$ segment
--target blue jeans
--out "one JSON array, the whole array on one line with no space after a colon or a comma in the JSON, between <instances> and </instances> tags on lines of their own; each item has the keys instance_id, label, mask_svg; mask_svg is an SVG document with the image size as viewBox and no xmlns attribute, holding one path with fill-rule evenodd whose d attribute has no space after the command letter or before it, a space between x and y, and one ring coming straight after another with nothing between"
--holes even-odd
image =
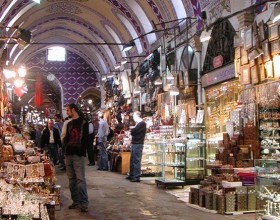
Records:
<instances>
[{"instance_id":1,"label":"blue jeans","mask_svg":"<svg viewBox=\"0 0 280 220\"><path fill-rule=\"evenodd\" d=\"M145 145L141 144L132 144L131 149L130 165L130 169L129 176L132 180L140 180L141 170L141 163L143 147Z\"/></svg>"},{"instance_id":2,"label":"blue jeans","mask_svg":"<svg viewBox=\"0 0 280 220\"><path fill-rule=\"evenodd\" d=\"M99 157L98 164L99 169L104 170L108 170L108 155L106 149L106 139L107 141L106 137L102 137L104 138L98 138L98 150L99 148L98 153Z\"/></svg>"},{"instance_id":3,"label":"blue jeans","mask_svg":"<svg viewBox=\"0 0 280 220\"><path fill-rule=\"evenodd\" d=\"M84 207L88 207L88 199L86 182L85 175L85 157L83 157L76 155L66 155L65 157L65 161L66 171L69 181L69 186L71 194L71 198L75 204L79 204Z\"/></svg>"}]
</instances>

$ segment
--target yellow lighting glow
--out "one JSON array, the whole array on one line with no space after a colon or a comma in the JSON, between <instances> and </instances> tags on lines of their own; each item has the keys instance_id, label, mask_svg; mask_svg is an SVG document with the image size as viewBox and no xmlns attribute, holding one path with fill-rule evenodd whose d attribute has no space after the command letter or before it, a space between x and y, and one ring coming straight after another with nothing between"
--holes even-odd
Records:
<instances>
[{"instance_id":1,"label":"yellow lighting glow","mask_svg":"<svg viewBox=\"0 0 280 220\"><path fill-rule=\"evenodd\" d=\"M273 64L274 72L274 76L275 78L279 78L280 76L280 66L279 68L280 60L280 55L275 55L273 58Z\"/></svg>"}]
</instances>

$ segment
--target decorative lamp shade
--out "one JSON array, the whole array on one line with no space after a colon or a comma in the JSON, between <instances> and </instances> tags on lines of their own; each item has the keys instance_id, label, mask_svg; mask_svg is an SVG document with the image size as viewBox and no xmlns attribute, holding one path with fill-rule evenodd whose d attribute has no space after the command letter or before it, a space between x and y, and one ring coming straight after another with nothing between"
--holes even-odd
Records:
<instances>
[{"instance_id":1,"label":"decorative lamp shade","mask_svg":"<svg viewBox=\"0 0 280 220\"><path fill-rule=\"evenodd\" d=\"M202 31L200 38L200 42L205 42L210 40L211 38L211 33L207 32L209 31L203 30L205 31Z\"/></svg>"},{"instance_id":2,"label":"decorative lamp shade","mask_svg":"<svg viewBox=\"0 0 280 220\"><path fill-rule=\"evenodd\" d=\"M14 92L16 96L21 97L22 97L22 96L24 93L24 89L21 87L15 87Z\"/></svg>"}]
</instances>

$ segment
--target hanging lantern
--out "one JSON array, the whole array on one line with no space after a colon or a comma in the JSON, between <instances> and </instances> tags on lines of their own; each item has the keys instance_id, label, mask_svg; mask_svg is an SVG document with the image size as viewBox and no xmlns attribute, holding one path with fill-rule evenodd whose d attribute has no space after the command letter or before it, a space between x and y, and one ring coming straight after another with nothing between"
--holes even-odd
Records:
<instances>
[{"instance_id":1,"label":"hanging lantern","mask_svg":"<svg viewBox=\"0 0 280 220\"><path fill-rule=\"evenodd\" d=\"M14 92L16 96L21 97L22 97L22 96L24 93L24 89L21 87L15 87Z\"/></svg>"},{"instance_id":2,"label":"hanging lantern","mask_svg":"<svg viewBox=\"0 0 280 220\"><path fill-rule=\"evenodd\" d=\"M35 92L34 103L36 107L41 106L43 103L43 86L42 79L41 75L38 74L36 77L35 88Z\"/></svg>"}]
</instances>

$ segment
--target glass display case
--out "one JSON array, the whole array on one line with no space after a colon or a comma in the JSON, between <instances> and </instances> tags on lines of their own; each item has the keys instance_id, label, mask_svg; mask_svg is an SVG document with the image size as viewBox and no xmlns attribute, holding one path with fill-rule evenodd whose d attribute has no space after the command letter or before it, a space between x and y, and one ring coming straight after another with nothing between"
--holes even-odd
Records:
<instances>
[{"instance_id":1,"label":"glass display case","mask_svg":"<svg viewBox=\"0 0 280 220\"><path fill-rule=\"evenodd\" d=\"M259 85L257 88L258 114L259 124L260 137L261 153L261 159L273 159L280 160L280 112L279 108L280 106L279 90L280 86L280 82L270 82L265 84Z\"/></svg>"},{"instance_id":2,"label":"glass display case","mask_svg":"<svg viewBox=\"0 0 280 220\"><path fill-rule=\"evenodd\" d=\"M174 186L181 186L183 187L186 183L186 148L186 140L184 139L173 139L171 140L166 140L161 142L157 142L158 151L162 156L162 164L161 168L162 172L162 176L160 178L156 178L155 181L157 185L157 186L162 185L167 188L167 187Z\"/></svg>"},{"instance_id":3,"label":"glass display case","mask_svg":"<svg viewBox=\"0 0 280 220\"><path fill-rule=\"evenodd\" d=\"M205 173L206 150L206 144L205 139L204 128L202 125L198 124L192 124L192 126L188 127L187 132L187 137L186 158L186 183L189 184L196 184L200 182L200 180L204 179Z\"/></svg>"},{"instance_id":4,"label":"glass display case","mask_svg":"<svg viewBox=\"0 0 280 220\"><path fill-rule=\"evenodd\" d=\"M279 161L272 159L256 159L255 158L254 163L257 173L257 184L260 185L280 185L280 161Z\"/></svg>"},{"instance_id":5,"label":"glass display case","mask_svg":"<svg viewBox=\"0 0 280 220\"><path fill-rule=\"evenodd\" d=\"M144 144L142 156L141 167L141 178L144 177L160 177L162 176L162 172L161 168L162 164L162 153L158 151L158 147L157 147L156 143L159 139L155 137L149 137L148 134Z\"/></svg>"},{"instance_id":6,"label":"glass display case","mask_svg":"<svg viewBox=\"0 0 280 220\"><path fill-rule=\"evenodd\" d=\"M205 105L206 128L206 138L209 139L216 138L226 131L226 123L230 116L230 112L234 110L236 106L238 98L239 90L239 83L236 79L235 81L231 81L207 88L205 91L205 98L206 96Z\"/></svg>"},{"instance_id":7,"label":"glass display case","mask_svg":"<svg viewBox=\"0 0 280 220\"><path fill-rule=\"evenodd\" d=\"M280 219L280 181L280 172L279 165L280 165L279 161L272 159L256 159L254 161L257 174L256 195L257 195L256 206L256 210L259 210L256 212L257 218L255 219Z\"/></svg>"}]
</instances>

